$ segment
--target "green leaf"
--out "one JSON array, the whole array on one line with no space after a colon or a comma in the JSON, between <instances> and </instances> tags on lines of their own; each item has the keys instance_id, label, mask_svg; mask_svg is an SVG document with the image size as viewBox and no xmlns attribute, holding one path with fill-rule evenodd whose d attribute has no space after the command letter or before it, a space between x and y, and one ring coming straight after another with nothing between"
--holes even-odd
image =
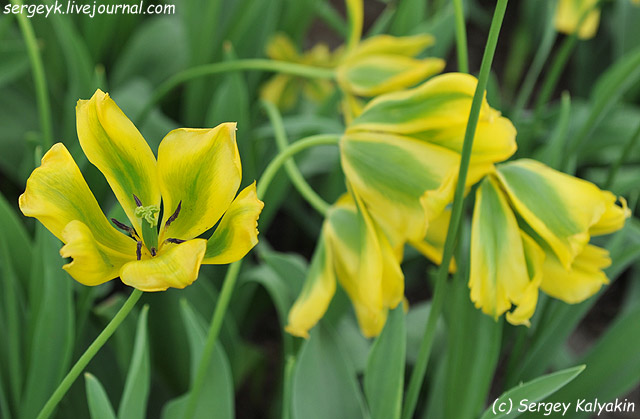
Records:
<instances>
[{"instance_id":1,"label":"green leaf","mask_svg":"<svg viewBox=\"0 0 640 419\"><path fill-rule=\"evenodd\" d=\"M426 13L426 8L427 2L422 0L401 0L398 3L389 33L396 36L401 36L410 34L412 29L422 22Z\"/></svg>"},{"instance_id":2,"label":"green leaf","mask_svg":"<svg viewBox=\"0 0 640 419\"><path fill-rule=\"evenodd\" d=\"M132 358L118 412L118 419L142 419L146 417L146 407L149 394L150 380L150 371L149 350L147 330L147 320L149 308L146 304L141 311L138 319L138 323Z\"/></svg>"},{"instance_id":3,"label":"green leaf","mask_svg":"<svg viewBox=\"0 0 640 419\"><path fill-rule=\"evenodd\" d=\"M334 332L323 323L321 323L312 329L310 337L301 348L293 379L292 406L293 419L369 418L368 413L365 408L363 397L358 385L353 365L349 361Z\"/></svg>"},{"instance_id":4,"label":"green leaf","mask_svg":"<svg viewBox=\"0 0 640 419\"><path fill-rule=\"evenodd\" d=\"M404 309L401 303L397 308L391 311L381 334L376 340L370 353L364 379L364 388L372 418L386 419L399 418L401 414L404 379L404 374L406 351L406 333Z\"/></svg>"},{"instance_id":5,"label":"green leaf","mask_svg":"<svg viewBox=\"0 0 640 419\"><path fill-rule=\"evenodd\" d=\"M91 419L116 419L115 413L107 395L101 383L96 377L89 373L85 373L85 385L90 414L91 414Z\"/></svg>"},{"instance_id":6,"label":"green leaf","mask_svg":"<svg viewBox=\"0 0 640 419\"><path fill-rule=\"evenodd\" d=\"M184 47L186 43L185 32L179 19L176 15L156 17L147 20L141 24L132 37L126 44L114 66L112 76L114 86L118 86L135 77L142 77L156 85L172 75L186 68L188 60L188 53Z\"/></svg>"},{"instance_id":7,"label":"green leaf","mask_svg":"<svg viewBox=\"0 0 640 419\"><path fill-rule=\"evenodd\" d=\"M581 365L560 371L542 376L523 384L517 386L504 393L497 399L492 404L482 415L481 419L514 418L523 413L518 411L518 406L520 406L520 402L527 403L533 403L542 400L557 391L575 378L585 369L585 365ZM511 402L513 407L509 413L500 413L499 409L500 405L509 406Z\"/></svg>"},{"instance_id":8,"label":"green leaf","mask_svg":"<svg viewBox=\"0 0 640 419\"><path fill-rule=\"evenodd\" d=\"M16 263L14 267L18 276L25 279L25 283L30 274L30 270L31 264L26 262L32 260L32 246L31 241L22 221L21 217L18 216L4 196L0 192L0 231L3 237L7 242L9 255L13 261L22 261L25 263Z\"/></svg>"},{"instance_id":9,"label":"green leaf","mask_svg":"<svg viewBox=\"0 0 640 419\"><path fill-rule=\"evenodd\" d=\"M640 336L637 332L640 321L640 305L618 316L613 323L590 350L578 361L587 365L586 371L579 377L554 395L550 401L562 401L582 399L592 400L596 398L606 402L625 395L640 383ZM574 417L589 416L588 414L581 415L577 412Z\"/></svg>"},{"instance_id":10,"label":"green leaf","mask_svg":"<svg viewBox=\"0 0 640 419\"><path fill-rule=\"evenodd\" d=\"M72 279L62 268L64 261L59 254L60 242L42 227L39 227L38 239L41 247L34 257L41 258L43 276L38 287L41 288L38 303L34 306L34 298L31 299L32 308L37 306L37 312L33 312L30 328L34 332L28 354L28 365L23 396L21 402L21 411L24 417L35 417L60 382L67 371L71 360L74 338L74 304L72 292Z\"/></svg>"},{"instance_id":11,"label":"green leaf","mask_svg":"<svg viewBox=\"0 0 640 419\"><path fill-rule=\"evenodd\" d=\"M213 352L209 367L209 371L207 375L195 410L194 419L204 419L211 418L211 413L215 411L215 417L222 419L234 417L233 390L233 380L226 354L218 341ZM204 321L196 314L186 300L181 300L181 306L183 319L187 334L191 351L191 381L195 378L206 339L206 329ZM163 419L182 419L187 405L190 392L178 398L173 400L166 405L162 415Z\"/></svg>"},{"instance_id":12,"label":"green leaf","mask_svg":"<svg viewBox=\"0 0 640 419\"><path fill-rule=\"evenodd\" d=\"M29 59L23 44L16 41L3 40L3 43L0 47L0 87L10 83L23 75L29 70Z\"/></svg>"}]
</instances>

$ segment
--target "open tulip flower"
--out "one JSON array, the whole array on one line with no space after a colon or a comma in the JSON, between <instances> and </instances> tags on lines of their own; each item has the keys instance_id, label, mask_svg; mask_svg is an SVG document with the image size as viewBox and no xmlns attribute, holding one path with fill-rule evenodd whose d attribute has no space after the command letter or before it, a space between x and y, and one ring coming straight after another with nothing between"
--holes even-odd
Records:
<instances>
[{"instance_id":1,"label":"open tulip flower","mask_svg":"<svg viewBox=\"0 0 640 419\"><path fill-rule=\"evenodd\" d=\"M416 88L380 96L370 102L359 116L349 124L340 144L342 166L349 183L365 203L375 221L393 236L392 242L419 242L424 238L430 221L435 220L452 200L458 175L462 146L473 95L478 81L472 76L459 73L450 73L434 77ZM484 100L474 140L467 182L469 186L475 183L492 170L493 164L508 159L516 150L515 129L510 121L503 117Z\"/></svg>"},{"instance_id":2,"label":"open tulip flower","mask_svg":"<svg viewBox=\"0 0 640 419\"><path fill-rule=\"evenodd\" d=\"M589 243L591 237L611 233L622 228L630 213L623 198L621 206L616 205L616 197L610 192L601 190L591 183L557 171L536 161L523 159L498 166L495 172L484 179L477 192L472 224L470 280L471 298L484 313L497 317L506 312L506 319L513 324L528 324L535 310L539 289L553 297L569 303L578 303L595 294L608 280L603 270L611 264L608 251ZM510 312L512 304L518 306Z\"/></svg>"},{"instance_id":3,"label":"open tulip flower","mask_svg":"<svg viewBox=\"0 0 640 419\"><path fill-rule=\"evenodd\" d=\"M201 264L225 264L241 259L257 242L257 220L264 204L256 196L255 182L236 195L241 181L241 164L235 139L236 123L224 123L212 129L179 129L169 132L160 145L157 159L138 130L107 94L98 90L90 100L80 100L76 108L78 137L82 148L88 159L102 172L127 216L131 225L112 219L113 225L106 218L71 155L62 143L55 144L43 157L41 166L33 171L19 200L20 209L27 216L35 217L65 244L59 253L73 260L62 267L75 279L86 285L97 285L118 277L126 284L143 291L161 291L170 287L183 288L196 280ZM217 228L208 240L196 238L217 224Z\"/></svg>"},{"instance_id":4,"label":"open tulip flower","mask_svg":"<svg viewBox=\"0 0 640 419\"><path fill-rule=\"evenodd\" d=\"M360 328L366 337L378 336L386 321L388 309L393 309L402 301L404 293L404 277L399 265L401 254L394 247L380 227L374 223L362 201L346 193L328 211L308 276L300 295L290 311L286 330L295 336L308 337L308 332L325 313L335 292L337 279L352 301Z\"/></svg>"}]
</instances>

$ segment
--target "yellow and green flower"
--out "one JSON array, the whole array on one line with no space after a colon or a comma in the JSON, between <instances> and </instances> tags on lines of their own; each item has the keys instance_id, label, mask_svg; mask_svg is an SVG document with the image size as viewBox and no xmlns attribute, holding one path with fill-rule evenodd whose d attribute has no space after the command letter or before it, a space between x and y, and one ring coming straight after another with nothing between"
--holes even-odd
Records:
<instances>
[{"instance_id":1,"label":"yellow and green flower","mask_svg":"<svg viewBox=\"0 0 640 419\"><path fill-rule=\"evenodd\" d=\"M623 227L625 220L630 214L623 199L621 207L616 204L616 197L610 192L601 190L594 184L554 170L536 161L523 159L501 165L483 180L477 192L472 224L470 285L472 301L487 314L496 318L506 312L507 320L513 324L528 324L535 310L539 289L553 297L569 303L578 303L595 294L608 280L603 270L611 264L608 251L589 243L591 237L611 233ZM513 305L518 307L509 312Z\"/></svg>"},{"instance_id":2,"label":"yellow and green flower","mask_svg":"<svg viewBox=\"0 0 640 419\"><path fill-rule=\"evenodd\" d=\"M570 35L577 31L579 38L584 39L592 38L596 33L599 25L600 17L600 9L597 5L600 0L559 0L557 6L554 19L554 23L557 31Z\"/></svg>"},{"instance_id":3,"label":"yellow and green flower","mask_svg":"<svg viewBox=\"0 0 640 419\"><path fill-rule=\"evenodd\" d=\"M309 79L281 73L273 76L261 87L260 95L263 99L273 103L281 109L289 109L295 106L301 93L313 101L321 102L327 98L334 89L333 82L323 79ZM337 63L340 51L332 53L326 44L318 44L305 53L300 53L289 37L283 34L276 34L267 45L267 56L274 60L301 64L323 68L333 68Z\"/></svg>"},{"instance_id":4,"label":"yellow and green flower","mask_svg":"<svg viewBox=\"0 0 640 419\"><path fill-rule=\"evenodd\" d=\"M86 285L97 285L118 277L126 284L144 291L161 291L170 287L183 288L196 280L201 264L225 264L241 259L257 242L257 220L264 204L256 197L255 182L236 195L241 181L241 164L235 139L236 123L224 123L212 129L179 129L169 132L160 145L157 159L138 130L108 95L98 90L90 100L80 100L76 108L78 136L81 146L89 161L102 172L127 216L130 225L114 219L109 223L71 155L62 143L55 144L43 157L41 166L35 169L28 180L26 189L19 199L20 208L25 215L36 218L64 243L60 255L73 259L62 267L76 280ZM218 224L208 241L198 237Z\"/></svg>"},{"instance_id":5,"label":"yellow and green flower","mask_svg":"<svg viewBox=\"0 0 640 419\"><path fill-rule=\"evenodd\" d=\"M328 211L307 278L300 295L289 312L287 331L295 336L308 337L308 331L323 317L336 290L336 281L340 283L352 302L361 330L366 337L378 336L385 324L388 310L394 308L403 300L404 288L404 277L399 265L402 255L390 241L387 235L372 219L366 207L358 197L347 193L337 201Z\"/></svg>"},{"instance_id":6,"label":"yellow and green flower","mask_svg":"<svg viewBox=\"0 0 640 419\"><path fill-rule=\"evenodd\" d=\"M337 80L344 92L352 95L364 97L371 97L411 87L442 71L446 65L443 59L430 57L421 59L416 57L435 42L434 37L427 34L403 37L396 37L388 35L380 35L369 38L361 42L351 51L343 57L337 69Z\"/></svg>"},{"instance_id":7,"label":"yellow and green flower","mask_svg":"<svg viewBox=\"0 0 640 419\"><path fill-rule=\"evenodd\" d=\"M478 81L471 75L451 73L434 77L416 88L380 96L371 101L347 128L340 144L342 166L349 183L371 212L372 218L390 234L393 242L402 243L406 241L421 242L425 236L430 222L438 218L452 200L459 169L460 155L473 95ZM485 99L483 103L473 146L467 185L471 186L492 170L493 164L508 159L516 150L515 129L509 120L501 116L499 111L491 108Z\"/></svg>"}]
</instances>

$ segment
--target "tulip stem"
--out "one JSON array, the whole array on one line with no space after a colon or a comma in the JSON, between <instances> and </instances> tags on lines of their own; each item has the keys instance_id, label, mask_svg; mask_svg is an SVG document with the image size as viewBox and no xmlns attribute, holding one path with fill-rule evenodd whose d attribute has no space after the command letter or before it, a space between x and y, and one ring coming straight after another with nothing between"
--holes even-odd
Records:
<instances>
[{"instance_id":1,"label":"tulip stem","mask_svg":"<svg viewBox=\"0 0 640 419\"><path fill-rule=\"evenodd\" d=\"M463 73L469 73L467 38L463 5L462 0L454 0L456 31L456 47L458 63L458 70Z\"/></svg>"},{"instance_id":2,"label":"tulip stem","mask_svg":"<svg viewBox=\"0 0 640 419\"><path fill-rule=\"evenodd\" d=\"M446 293L448 272L454 249L462 214L465 187L473 142L474 137L496 47L508 0L498 0L493 17L480 69L477 86L473 98L462 149L459 173L453 201L451 218L447 233L441 266L440 264L436 277L435 289L425 331L406 395L402 418L409 419L413 417L421 387L425 376L428 362L435 334L437 322L442 310Z\"/></svg>"},{"instance_id":3,"label":"tulip stem","mask_svg":"<svg viewBox=\"0 0 640 419\"><path fill-rule=\"evenodd\" d=\"M43 149L48 150L53 144L53 133L51 113L47 84L43 65L33 27L25 13L20 13L16 15L26 46L31 65L32 75L34 83L42 133L42 143ZM11 0L12 4L22 6L22 0Z\"/></svg>"},{"instance_id":4,"label":"tulip stem","mask_svg":"<svg viewBox=\"0 0 640 419\"><path fill-rule=\"evenodd\" d=\"M189 419L193 417L195 413L198 399L202 390L213 351L225 317L235 286L242 263L242 259L229 265L213 315L209 329L206 342L198 365L197 374L193 382L184 414L184 418Z\"/></svg>"},{"instance_id":5,"label":"tulip stem","mask_svg":"<svg viewBox=\"0 0 640 419\"><path fill-rule=\"evenodd\" d=\"M135 288L124 304L103 330L88 348L84 352L56 389L38 415L36 419L47 419L53 412L55 408L62 399L73 383L87 365L117 329L127 316L140 298L143 292Z\"/></svg>"},{"instance_id":6,"label":"tulip stem","mask_svg":"<svg viewBox=\"0 0 640 419\"><path fill-rule=\"evenodd\" d=\"M263 173L257 185L257 196L262 199L264 196L267 189L277 172L292 156L308 148L320 145L336 145L340 140L340 135L336 134L320 134L322 135L317 135L306 137L291 144L279 153L269 164Z\"/></svg>"},{"instance_id":7,"label":"tulip stem","mask_svg":"<svg viewBox=\"0 0 640 419\"><path fill-rule=\"evenodd\" d=\"M291 181L298 191L314 209L324 216L330 205L316 193L310 185L309 185L296 165L295 160L292 158L284 163L285 169ZM284 151L289 144L281 116L278 110L274 104L268 101L263 100L261 103L267 113L274 131L275 139L280 152Z\"/></svg>"},{"instance_id":8,"label":"tulip stem","mask_svg":"<svg viewBox=\"0 0 640 419\"><path fill-rule=\"evenodd\" d=\"M335 79L335 73L334 69L322 68L282 61L265 59L239 59L237 60L227 61L193 67L178 73L166 80L157 88L149 101L145 104L137 118L137 124L141 126L154 105L167 94L176 87L185 82L202 77L227 72L252 70L263 71L269 71L309 78L324 79Z\"/></svg>"}]
</instances>

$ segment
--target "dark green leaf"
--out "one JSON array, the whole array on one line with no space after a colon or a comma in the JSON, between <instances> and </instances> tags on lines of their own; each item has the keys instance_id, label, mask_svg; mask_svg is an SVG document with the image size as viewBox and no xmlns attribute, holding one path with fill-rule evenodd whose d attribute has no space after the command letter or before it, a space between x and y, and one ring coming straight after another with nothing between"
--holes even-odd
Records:
<instances>
[{"instance_id":1,"label":"dark green leaf","mask_svg":"<svg viewBox=\"0 0 640 419\"><path fill-rule=\"evenodd\" d=\"M115 413L107 395L101 383L96 377L89 373L85 373L85 383L87 398L91 419L116 419Z\"/></svg>"},{"instance_id":2,"label":"dark green leaf","mask_svg":"<svg viewBox=\"0 0 640 419\"><path fill-rule=\"evenodd\" d=\"M138 319L138 323L131 361L123 393L118 410L118 419L144 419L146 416L146 407L149 394L150 380L150 370L149 351L147 329L147 320L149 308L145 305L141 311Z\"/></svg>"}]
</instances>

